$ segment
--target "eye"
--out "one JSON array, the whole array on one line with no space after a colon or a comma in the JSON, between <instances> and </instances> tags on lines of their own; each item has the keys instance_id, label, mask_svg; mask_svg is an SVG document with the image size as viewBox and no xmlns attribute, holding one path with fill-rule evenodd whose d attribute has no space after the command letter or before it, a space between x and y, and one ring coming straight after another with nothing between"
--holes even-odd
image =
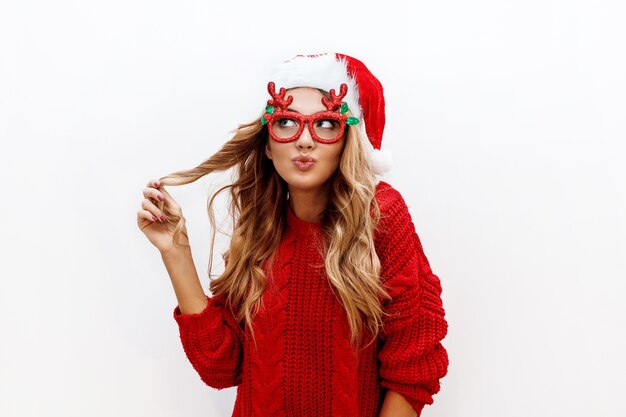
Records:
<instances>
[{"instance_id":1,"label":"eye","mask_svg":"<svg viewBox=\"0 0 626 417\"><path fill-rule=\"evenodd\" d=\"M316 121L317 127L324 129L333 129L337 127L337 122L334 120L326 119L322 119L324 120L320 120Z\"/></svg>"},{"instance_id":2,"label":"eye","mask_svg":"<svg viewBox=\"0 0 626 417\"><path fill-rule=\"evenodd\" d=\"M297 124L296 123L293 119L283 118L278 121L279 126L284 128L293 127Z\"/></svg>"}]
</instances>

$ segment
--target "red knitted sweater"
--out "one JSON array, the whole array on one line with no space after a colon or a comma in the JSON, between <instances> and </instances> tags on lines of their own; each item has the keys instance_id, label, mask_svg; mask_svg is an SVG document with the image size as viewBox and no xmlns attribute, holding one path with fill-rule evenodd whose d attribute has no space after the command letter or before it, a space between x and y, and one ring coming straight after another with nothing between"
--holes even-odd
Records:
<instances>
[{"instance_id":1,"label":"red knitted sweater","mask_svg":"<svg viewBox=\"0 0 626 417\"><path fill-rule=\"evenodd\" d=\"M383 181L376 187L376 197L381 213L381 220L375 234L375 248L381 263L381 278L392 298L382 305L390 316L384 319L384 332L355 358L350 347L350 331L345 311L335 296L324 272L323 261L315 246L321 238L320 224L300 220L289 209L286 233L277 253L267 288L262 297L263 303L253 322L258 350L245 326L238 325L221 296L207 297L208 305L201 313L182 315L177 305L174 312L185 354L204 383L217 389L238 386L233 417L314 416L378 417L387 388L404 395L420 416L424 405L433 403L432 396L440 390L440 379L447 374L448 362L447 352L441 343L447 332L445 313L440 296L442 291L439 278L432 272L406 205L399 192ZM365 329L362 346L369 343L372 335Z\"/></svg>"}]
</instances>

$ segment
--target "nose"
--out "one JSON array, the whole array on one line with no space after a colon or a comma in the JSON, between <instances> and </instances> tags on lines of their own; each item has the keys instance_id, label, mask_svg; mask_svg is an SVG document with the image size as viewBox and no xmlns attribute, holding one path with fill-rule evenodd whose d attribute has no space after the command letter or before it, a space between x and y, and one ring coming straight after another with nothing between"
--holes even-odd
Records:
<instances>
[{"instance_id":1,"label":"nose","mask_svg":"<svg viewBox=\"0 0 626 417\"><path fill-rule=\"evenodd\" d=\"M305 126L302 133L296 141L296 146L299 148L310 149L314 147L315 145L315 141L314 141L308 128L308 126Z\"/></svg>"}]
</instances>

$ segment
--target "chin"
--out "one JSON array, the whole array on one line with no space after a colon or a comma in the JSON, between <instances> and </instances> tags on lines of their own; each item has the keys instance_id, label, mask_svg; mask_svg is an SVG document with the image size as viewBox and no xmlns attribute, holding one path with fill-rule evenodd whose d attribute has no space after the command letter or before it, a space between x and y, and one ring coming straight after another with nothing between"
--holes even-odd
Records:
<instances>
[{"instance_id":1,"label":"chin","mask_svg":"<svg viewBox=\"0 0 626 417\"><path fill-rule=\"evenodd\" d=\"M327 168L323 166L316 166L311 170L304 172L299 171L297 168L293 168L290 166L275 166L279 175L287 184L290 190L307 191L315 191L320 190L327 185L329 181L332 177L334 172L323 168Z\"/></svg>"},{"instance_id":2,"label":"chin","mask_svg":"<svg viewBox=\"0 0 626 417\"><path fill-rule=\"evenodd\" d=\"M309 181L288 180L287 182L288 188L303 191L313 191L322 187L324 183Z\"/></svg>"},{"instance_id":3,"label":"chin","mask_svg":"<svg viewBox=\"0 0 626 417\"><path fill-rule=\"evenodd\" d=\"M290 189L302 191L314 191L319 190L327 185L329 178L323 178L309 179L305 178L283 177L289 188Z\"/></svg>"}]
</instances>

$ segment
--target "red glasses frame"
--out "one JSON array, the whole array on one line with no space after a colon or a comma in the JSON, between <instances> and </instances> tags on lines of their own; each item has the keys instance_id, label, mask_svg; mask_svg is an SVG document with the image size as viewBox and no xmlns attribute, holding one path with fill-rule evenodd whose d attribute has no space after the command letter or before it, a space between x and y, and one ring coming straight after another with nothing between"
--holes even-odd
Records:
<instances>
[{"instance_id":1,"label":"red glasses frame","mask_svg":"<svg viewBox=\"0 0 626 417\"><path fill-rule=\"evenodd\" d=\"M307 125L312 138L319 143L332 144L341 140L345 131L347 115L341 115L335 112L329 111L320 112L309 115L303 115L298 112L277 110L270 117L266 119L269 126L269 132L272 139L278 142L287 143L297 140L303 132L305 125ZM298 130L293 136L286 138L280 138L273 132L272 123L277 119L290 119L298 121ZM336 137L332 139L325 139L320 137L315 131L314 124L321 120L333 120L339 123L340 130Z\"/></svg>"},{"instance_id":2,"label":"red glasses frame","mask_svg":"<svg viewBox=\"0 0 626 417\"><path fill-rule=\"evenodd\" d=\"M322 97L321 102L328 110L308 115L304 115L287 109L293 100L293 96L289 96L285 97L286 90L283 86L277 93L275 89L275 83L270 81L267 87L272 99L267 101L266 112L261 119L262 125L271 124L268 128L270 135L275 141L285 143L295 141L302 133L306 124L312 137L318 143L332 144L341 140L345 131L346 124L354 124L358 123L358 119L347 115L348 109L347 104L342 102L343 97L347 95L347 84L341 83L339 94L336 94L334 88L329 91L329 97ZM273 131L271 123L277 118L298 120L299 124L298 130L293 136L286 138L277 137ZM320 120L334 120L340 123L340 133L334 139L323 139L316 133L313 124Z\"/></svg>"}]
</instances>

